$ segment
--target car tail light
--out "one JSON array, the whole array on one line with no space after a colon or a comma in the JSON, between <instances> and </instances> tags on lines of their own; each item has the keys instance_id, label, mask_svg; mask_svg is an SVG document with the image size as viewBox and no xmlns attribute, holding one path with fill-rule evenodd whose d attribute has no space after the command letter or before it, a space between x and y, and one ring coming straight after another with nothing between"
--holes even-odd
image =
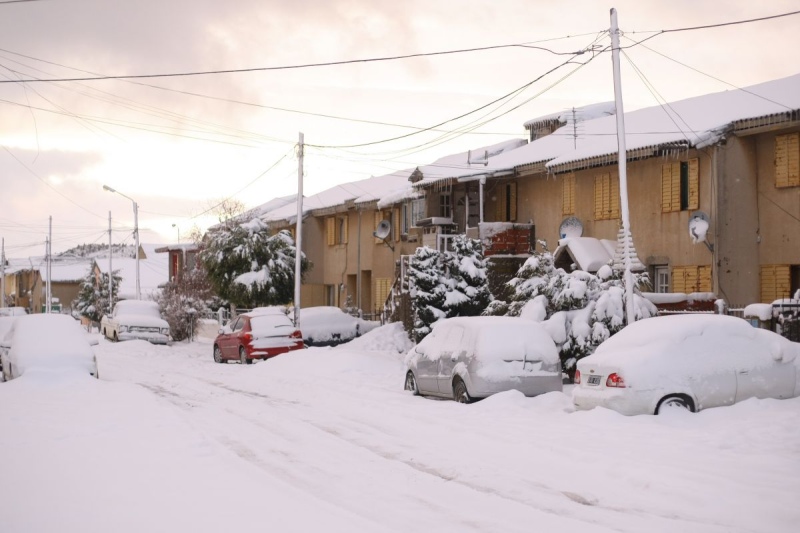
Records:
<instances>
[{"instance_id":1,"label":"car tail light","mask_svg":"<svg viewBox=\"0 0 800 533\"><path fill-rule=\"evenodd\" d=\"M249 333L243 333L242 338L243 340L248 343L252 341L253 338L252 333L247 332Z\"/></svg>"},{"instance_id":2,"label":"car tail light","mask_svg":"<svg viewBox=\"0 0 800 533\"><path fill-rule=\"evenodd\" d=\"M626 386L623 377L615 373L613 373L608 376L606 383L606 387L625 388Z\"/></svg>"},{"instance_id":3,"label":"car tail light","mask_svg":"<svg viewBox=\"0 0 800 533\"><path fill-rule=\"evenodd\" d=\"M575 376L574 379L574 384L580 384L581 382L581 374L579 370L576 370Z\"/></svg>"},{"instance_id":4,"label":"car tail light","mask_svg":"<svg viewBox=\"0 0 800 533\"><path fill-rule=\"evenodd\" d=\"M302 339L302 335L300 331L301 330L295 330L294 332L290 334L290 338L298 339Z\"/></svg>"}]
</instances>

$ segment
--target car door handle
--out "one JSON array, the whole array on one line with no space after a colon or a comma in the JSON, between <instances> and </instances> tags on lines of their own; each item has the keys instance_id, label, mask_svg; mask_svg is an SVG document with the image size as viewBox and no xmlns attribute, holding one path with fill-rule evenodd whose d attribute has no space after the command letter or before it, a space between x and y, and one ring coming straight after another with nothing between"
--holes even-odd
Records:
<instances>
[{"instance_id":1,"label":"car door handle","mask_svg":"<svg viewBox=\"0 0 800 533\"><path fill-rule=\"evenodd\" d=\"M749 374L749 371L747 370L741 370L740 369L739 374Z\"/></svg>"}]
</instances>

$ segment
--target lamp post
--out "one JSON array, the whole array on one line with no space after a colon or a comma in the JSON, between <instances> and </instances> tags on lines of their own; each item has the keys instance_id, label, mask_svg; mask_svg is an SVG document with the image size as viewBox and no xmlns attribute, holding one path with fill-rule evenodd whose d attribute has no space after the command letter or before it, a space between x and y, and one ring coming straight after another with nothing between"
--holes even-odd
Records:
<instances>
[{"instance_id":1,"label":"lamp post","mask_svg":"<svg viewBox=\"0 0 800 533\"><path fill-rule=\"evenodd\" d=\"M135 253L135 263L136 277L135 296L137 300L141 299L140 280L139 255L139 246L138 213L138 206L137 202L128 196L106 185L103 185L103 189L113 193L116 193L131 201L133 205L134 217L134 221ZM110 271L109 276L113 275Z\"/></svg>"},{"instance_id":2,"label":"lamp post","mask_svg":"<svg viewBox=\"0 0 800 533\"><path fill-rule=\"evenodd\" d=\"M180 230L178 225L174 223L173 222L172 227L177 229L177 232L178 244L180 244Z\"/></svg>"}]
</instances>

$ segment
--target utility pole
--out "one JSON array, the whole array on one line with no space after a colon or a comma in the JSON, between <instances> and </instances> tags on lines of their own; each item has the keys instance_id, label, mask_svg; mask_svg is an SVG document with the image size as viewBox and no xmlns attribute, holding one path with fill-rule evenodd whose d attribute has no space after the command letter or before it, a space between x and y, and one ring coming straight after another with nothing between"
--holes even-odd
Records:
<instances>
[{"instance_id":1,"label":"utility pole","mask_svg":"<svg viewBox=\"0 0 800 533\"><path fill-rule=\"evenodd\" d=\"M626 166L627 157L623 103L622 96L619 52L620 48L619 31L616 8L611 8L610 13L610 19L611 23L610 32L612 44L612 56L616 117L618 148L618 167L620 186L620 202L623 236L625 302L626 300L626 322L629 326L636 320L633 289L633 278L631 268L630 246L632 239L630 228L628 194Z\"/></svg>"},{"instance_id":2,"label":"utility pole","mask_svg":"<svg viewBox=\"0 0 800 533\"><path fill-rule=\"evenodd\" d=\"M112 259L113 255L112 240L112 224L111 211L109 211L109 227L108 231L109 237L109 263L108 267L109 273L109 281L108 285L109 291L109 304L108 315L110 316L113 310L113 278Z\"/></svg>"},{"instance_id":3,"label":"utility pole","mask_svg":"<svg viewBox=\"0 0 800 533\"><path fill-rule=\"evenodd\" d=\"M0 242L0 308L5 308L5 265L4 238Z\"/></svg>"},{"instance_id":4,"label":"utility pole","mask_svg":"<svg viewBox=\"0 0 800 533\"><path fill-rule=\"evenodd\" d=\"M52 300L51 289L51 275L52 253L52 215L49 218L49 229L46 250L47 248L46 276L47 274L46 289L46 313L51 313L51 304Z\"/></svg>"},{"instance_id":5,"label":"utility pole","mask_svg":"<svg viewBox=\"0 0 800 533\"><path fill-rule=\"evenodd\" d=\"M294 322L296 327L299 323L301 288L302 241L303 194L303 170L304 148L304 135L301 131L299 134L298 153L298 182L297 205L296 235L295 242L296 249L295 268L294 305Z\"/></svg>"}]
</instances>

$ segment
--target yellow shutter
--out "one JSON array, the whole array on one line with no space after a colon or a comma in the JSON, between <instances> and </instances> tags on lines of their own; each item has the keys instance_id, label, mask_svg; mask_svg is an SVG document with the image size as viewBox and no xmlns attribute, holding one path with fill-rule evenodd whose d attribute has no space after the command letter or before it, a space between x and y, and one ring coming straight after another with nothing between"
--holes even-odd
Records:
<instances>
[{"instance_id":1,"label":"yellow shutter","mask_svg":"<svg viewBox=\"0 0 800 533\"><path fill-rule=\"evenodd\" d=\"M609 210L608 219L620 219L620 189L619 176L612 177L614 178L609 177L609 189L610 193L609 204Z\"/></svg>"},{"instance_id":2,"label":"yellow shutter","mask_svg":"<svg viewBox=\"0 0 800 533\"><path fill-rule=\"evenodd\" d=\"M711 265L704 265L698 267L698 281L697 292L704 292L708 293L713 292L712 279L712 269Z\"/></svg>"},{"instance_id":3,"label":"yellow shutter","mask_svg":"<svg viewBox=\"0 0 800 533\"><path fill-rule=\"evenodd\" d=\"M699 209L699 158L693 158L688 161L688 210L695 210Z\"/></svg>"},{"instance_id":4,"label":"yellow shutter","mask_svg":"<svg viewBox=\"0 0 800 533\"><path fill-rule=\"evenodd\" d=\"M496 214L495 221L506 221L506 188L504 184L497 187L496 204Z\"/></svg>"},{"instance_id":5,"label":"yellow shutter","mask_svg":"<svg viewBox=\"0 0 800 533\"><path fill-rule=\"evenodd\" d=\"M794 134L780 135L775 137L775 163L776 187L787 187L800 185L800 133L792 133Z\"/></svg>"},{"instance_id":6,"label":"yellow shutter","mask_svg":"<svg viewBox=\"0 0 800 533\"><path fill-rule=\"evenodd\" d=\"M342 217L343 222L342 223L343 229L342 234L343 232L342 239L342 244L346 244L348 243L349 233L349 228L348 224L349 220L349 216L350 215L346 214Z\"/></svg>"},{"instance_id":7,"label":"yellow shutter","mask_svg":"<svg viewBox=\"0 0 800 533\"><path fill-rule=\"evenodd\" d=\"M594 220L603 220L603 175L595 175L594 198Z\"/></svg>"},{"instance_id":8,"label":"yellow shutter","mask_svg":"<svg viewBox=\"0 0 800 533\"><path fill-rule=\"evenodd\" d=\"M669 163L662 165L662 172L661 176L662 180L661 195L662 212L664 213L672 211L672 195L671 191L672 187L671 170Z\"/></svg>"},{"instance_id":9,"label":"yellow shutter","mask_svg":"<svg viewBox=\"0 0 800 533\"><path fill-rule=\"evenodd\" d=\"M562 216L575 215L575 174L570 174L565 176L562 182Z\"/></svg>"},{"instance_id":10,"label":"yellow shutter","mask_svg":"<svg viewBox=\"0 0 800 533\"><path fill-rule=\"evenodd\" d=\"M400 224L401 220L401 210L397 208L393 210L393 231L395 243L400 240L401 230L402 229Z\"/></svg>"},{"instance_id":11,"label":"yellow shutter","mask_svg":"<svg viewBox=\"0 0 800 533\"><path fill-rule=\"evenodd\" d=\"M336 222L335 217L329 217L325 219L326 231L326 235L327 245L335 245L335 238Z\"/></svg>"},{"instance_id":12,"label":"yellow shutter","mask_svg":"<svg viewBox=\"0 0 800 533\"><path fill-rule=\"evenodd\" d=\"M673 267L671 275L672 288L672 292L677 293L686 293L686 280L685 267Z\"/></svg>"},{"instance_id":13,"label":"yellow shutter","mask_svg":"<svg viewBox=\"0 0 800 533\"><path fill-rule=\"evenodd\" d=\"M373 304L376 310L381 310L383 307L389 295L389 292L393 281L389 278L376 278L373 287Z\"/></svg>"},{"instance_id":14,"label":"yellow shutter","mask_svg":"<svg viewBox=\"0 0 800 533\"><path fill-rule=\"evenodd\" d=\"M508 189L509 215L510 213L509 221L517 221L517 182L513 182L508 185Z\"/></svg>"},{"instance_id":15,"label":"yellow shutter","mask_svg":"<svg viewBox=\"0 0 800 533\"><path fill-rule=\"evenodd\" d=\"M761 268L761 301L764 303L770 303L781 298L790 297L791 279L790 265L763 265Z\"/></svg>"}]
</instances>

